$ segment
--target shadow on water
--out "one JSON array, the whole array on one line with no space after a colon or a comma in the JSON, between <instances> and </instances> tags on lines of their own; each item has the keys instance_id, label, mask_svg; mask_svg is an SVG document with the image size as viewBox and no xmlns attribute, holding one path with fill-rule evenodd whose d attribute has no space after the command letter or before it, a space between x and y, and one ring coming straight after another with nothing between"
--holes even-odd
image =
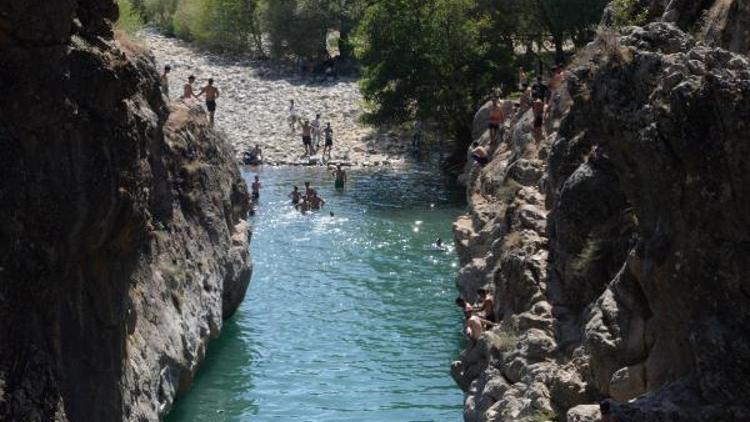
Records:
<instances>
[{"instance_id":1,"label":"shadow on water","mask_svg":"<svg viewBox=\"0 0 750 422\"><path fill-rule=\"evenodd\" d=\"M451 223L464 210L463 189L447 187L443 178L435 175L430 166L416 166L405 171L379 170L350 170L350 182L344 191L334 191L331 174L321 168L260 168L244 175L248 180L257 173L263 184L253 235L254 278L238 314L227 322L220 338L213 343L191 391L178 401L169 421L232 420L376 421L457 420L461 416L462 394L450 378L448 367L460 350L461 313L453 306L456 259L454 252L437 250L430 246L436 237L451 239ZM305 179L310 181L328 202L321 213L303 216L289 205L288 194L294 184L303 189Z\"/></svg>"}]
</instances>

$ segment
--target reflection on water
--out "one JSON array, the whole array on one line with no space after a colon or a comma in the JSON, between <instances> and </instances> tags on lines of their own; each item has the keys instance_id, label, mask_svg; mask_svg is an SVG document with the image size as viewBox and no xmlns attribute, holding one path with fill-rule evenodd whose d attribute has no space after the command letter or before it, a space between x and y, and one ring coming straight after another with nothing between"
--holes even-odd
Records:
<instances>
[{"instance_id":1,"label":"reflection on water","mask_svg":"<svg viewBox=\"0 0 750 422\"><path fill-rule=\"evenodd\" d=\"M451 304L454 297L455 256L450 248L441 251L431 247L436 238L451 239L450 225L462 209L462 191L447 189L440 177L419 168L404 173L384 170L350 172L350 184L344 192L334 192L332 176L320 168L268 168L259 171L263 186L259 208L254 220L253 251L255 269L247 297L237 314L226 323L221 338L211 344L208 355L191 392L177 403L169 421L276 420L332 421L439 421L460 419L462 396L448 374L449 363L459 351L461 315ZM296 183L302 190L304 180L310 180L328 202L322 213L301 215L288 205L287 195ZM248 180L256 173L244 174Z\"/></svg>"}]
</instances>

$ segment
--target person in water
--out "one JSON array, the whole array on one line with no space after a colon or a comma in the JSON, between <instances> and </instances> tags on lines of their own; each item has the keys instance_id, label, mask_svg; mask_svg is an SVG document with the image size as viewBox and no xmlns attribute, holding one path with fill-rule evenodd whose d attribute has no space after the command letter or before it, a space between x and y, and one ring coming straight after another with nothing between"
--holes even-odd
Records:
<instances>
[{"instance_id":1,"label":"person in water","mask_svg":"<svg viewBox=\"0 0 750 422\"><path fill-rule=\"evenodd\" d=\"M492 98L492 104L489 110L489 120L488 127L490 131L490 141L495 142L501 127L504 126L505 117L502 109L498 102L497 98Z\"/></svg>"},{"instance_id":2,"label":"person in water","mask_svg":"<svg viewBox=\"0 0 750 422\"><path fill-rule=\"evenodd\" d=\"M251 186L253 200L256 201L258 200L260 195L261 183L258 176L257 175L254 177L254 181Z\"/></svg>"},{"instance_id":3,"label":"person in water","mask_svg":"<svg viewBox=\"0 0 750 422\"><path fill-rule=\"evenodd\" d=\"M308 120L305 120L302 126L302 137L303 145L305 149L305 155L313 156L314 152L314 149L312 145L311 138L312 127L310 125Z\"/></svg>"},{"instance_id":4,"label":"person in water","mask_svg":"<svg viewBox=\"0 0 750 422\"><path fill-rule=\"evenodd\" d=\"M341 165L338 165L335 171L334 170L335 184L335 188L338 189L343 189L347 180L347 176L345 171L343 170Z\"/></svg>"},{"instance_id":5,"label":"person in water","mask_svg":"<svg viewBox=\"0 0 750 422\"><path fill-rule=\"evenodd\" d=\"M288 196L291 200L292 205L298 205L302 197L302 195L299 191L297 186L294 186L292 191Z\"/></svg>"},{"instance_id":6,"label":"person in water","mask_svg":"<svg viewBox=\"0 0 750 422\"><path fill-rule=\"evenodd\" d=\"M311 186L309 181L305 181L307 182L304 182L305 188L304 199L310 198L312 195L313 189Z\"/></svg>"},{"instance_id":7,"label":"person in water","mask_svg":"<svg viewBox=\"0 0 750 422\"><path fill-rule=\"evenodd\" d=\"M492 323L497 323L494 308L494 298L485 288L481 288L477 290L477 294L480 300L480 307L483 313L486 320Z\"/></svg>"},{"instance_id":8,"label":"person in water","mask_svg":"<svg viewBox=\"0 0 750 422\"><path fill-rule=\"evenodd\" d=\"M200 90L201 91L196 95L199 96L205 93L205 101L206 107L209 113L210 126L214 126L214 119L216 108L216 101L220 94L219 90L213 85L214 81L211 77L208 80L208 84Z\"/></svg>"},{"instance_id":9,"label":"person in water","mask_svg":"<svg viewBox=\"0 0 750 422\"><path fill-rule=\"evenodd\" d=\"M323 131L325 139L323 154L327 153L330 158L332 152L333 142L333 130L330 125L330 122L327 122L324 130Z\"/></svg>"},{"instance_id":10,"label":"person in water","mask_svg":"<svg viewBox=\"0 0 750 422\"><path fill-rule=\"evenodd\" d=\"M444 249L444 244L442 239L441 238L437 238L435 242L435 248L440 249Z\"/></svg>"},{"instance_id":11,"label":"person in water","mask_svg":"<svg viewBox=\"0 0 750 422\"><path fill-rule=\"evenodd\" d=\"M188 77L188 81L183 87L183 92L182 99L197 98L194 92L193 88L193 84L195 81L195 76L192 75Z\"/></svg>"},{"instance_id":12,"label":"person in water","mask_svg":"<svg viewBox=\"0 0 750 422\"><path fill-rule=\"evenodd\" d=\"M326 201L322 198L317 195L317 191L313 190L312 192L312 196L308 199L308 201L310 205L310 209L315 210L320 210L323 205L325 205Z\"/></svg>"},{"instance_id":13,"label":"person in water","mask_svg":"<svg viewBox=\"0 0 750 422\"><path fill-rule=\"evenodd\" d=\"M164 70L160 78L160 87L162 91L162 92L169 100L169 80L168 76L171 71L171 67L169 65L165 65Z\"/></svg>"}]
</instances>

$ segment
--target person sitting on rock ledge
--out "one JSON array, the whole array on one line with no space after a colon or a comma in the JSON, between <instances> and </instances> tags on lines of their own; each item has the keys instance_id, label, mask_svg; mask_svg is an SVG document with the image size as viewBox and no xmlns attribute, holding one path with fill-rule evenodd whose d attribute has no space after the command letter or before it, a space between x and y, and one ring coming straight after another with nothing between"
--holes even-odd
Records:
<instances>
[{"instance_id":1,"label":"person sitting on rock ledge","mask_svg":"<svg viewBox=\"0 0 750 422\"><path fill-rule=\"evenodd\" d=\"M504 125L505 117L502 107L498 103L498 98L492 98L492 104L489 110L489 120L488 127L490 131L490 142L493 143L495 142L502 126Z\"/></svg>"},{"instance_id":2,"label":"person sitting on rock ledge","mask_svg":"<svg viewBox=\"0 0 750 422\"><path fill-rule=\"evenodd\" d=\"M455 301L456 305L460 308L461 308L464 315L465 320L468 320L471 316L474 310L474 308L462 298L458 297Z\"/></svg>"},{"instance_id":3,"label":"person sitting on rock ledge","mask_svg":"<svg viewBox=\"0 0 750 422\"><path fill-rule=\"evenodd\" d=\"M484 147L480 146L478 142L474 142L472 145L472 159L481 166L484 166L489 163L488 154L487 150Z\"/></svg>"},{"instance_id":4,"label":"person sitting on rock ledge","mask_svg":"<svg viewBox=\"0 0 750 422\"><path fill-rule=\"evenodd\" d=\"M487 289L481 288L477 290L477 294L481 302L480 304L480 308L483 312L486 320L492 323L496 323L497 322L494 310L494 297L488 293Z\"/></svg>"}]
</instances>

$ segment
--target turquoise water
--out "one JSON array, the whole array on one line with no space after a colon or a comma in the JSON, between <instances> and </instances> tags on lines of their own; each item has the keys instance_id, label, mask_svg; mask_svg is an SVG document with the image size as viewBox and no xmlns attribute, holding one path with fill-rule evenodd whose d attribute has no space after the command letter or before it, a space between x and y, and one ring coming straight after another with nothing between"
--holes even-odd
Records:
<instances>
[{"instance_id":1,"label":"turquoise water","mask_svg":"<svg viewBox=\"0 0 750 422\"><path fill-rule=\"evenodd\" d=\"M226 322L221 337L210 345L207 357L190 392L178 401L168 421L456 421L462 416L462 394L449 376L449 366L460 350L462 317L453 304L456 261L453 251L438 251L429 246L439 236L451 243L451 224L464 208L461 190L447 188L443 180L432 171L416 167L405 172L387 170L350 172L350 182L345 192L335 193L331 176L321 168L267 168L258 170L263 186L258 212L254 218L253 241L254 275L244 303L235 316ZM291 207L286 196L295 183L302 189L304 180L309 180L329 203L316 215L302 215ZM245 173L248 182L256 172Z\"/></svg>"}]
</instances>

